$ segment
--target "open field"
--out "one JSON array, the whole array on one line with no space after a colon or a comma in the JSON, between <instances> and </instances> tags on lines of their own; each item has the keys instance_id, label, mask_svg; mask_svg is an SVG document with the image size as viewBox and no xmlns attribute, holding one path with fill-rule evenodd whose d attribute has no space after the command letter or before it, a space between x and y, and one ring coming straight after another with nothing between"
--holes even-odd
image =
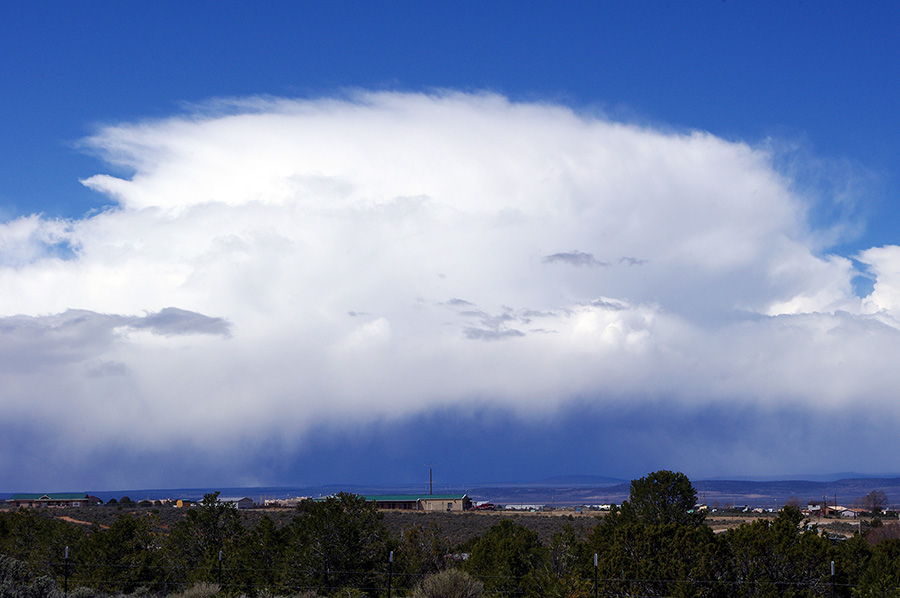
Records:
<instances>
[{"instance_id":1,"label":"open field","mask_svg":"<svg viewBox=\"0 0 900 598\"><path fill-rule=\"evenodd\" d=\"M449 545L456 546L482 535L492 526L505 519L535 531L543 542L547 542L566 525L570 525L580 536L585 537L603 516L602 512L593 511L577 512L570 510L559 509L537 512L487 511L456 513L443 513L391 510L383 511L385 523L392 534L399 535L417 526L427 527L436 526ZM43 516L85 526L96 526L101 529L108 528L117 516L126 513L147 518L156 531L164 533L176 522L184 518L187 510L166 506L125 508L97 506L95 507L38 509ZM776 514L741 514L709 513L705 523L719 533L759 519L772 519ZM833 535L850 536L861 528L865 530L871 522L871 517L857 521L833 518L822 519L813 518L808 521ZM254 509L239 512L247 527L255 526L262 517L267 516L278 526L286 525L294 516L294 509Z\"/></svg>"}]
</instances>

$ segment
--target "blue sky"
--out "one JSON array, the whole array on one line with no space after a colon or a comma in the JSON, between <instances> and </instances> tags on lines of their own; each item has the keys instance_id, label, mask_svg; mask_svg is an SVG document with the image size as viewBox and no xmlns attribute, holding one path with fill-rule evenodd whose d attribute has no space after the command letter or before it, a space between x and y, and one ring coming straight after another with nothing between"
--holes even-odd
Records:
<instances>
[{"instance_id":1,"label":"blue sky","mask_svg":"<svg viewBox=\"0 0 900 598\"><path fill-rule=\"evenodd\" d=\"M449 483L466 484L582 473L630 478L661 468L682 470L692 477L895 472L897 360L900 333L900 258L898 221L900 66L896 40L900 8L890 3L709 2L686 5L658 2L487 3L198 3L32 2L0 6L0 429L0 491L34 491L212 485L302 485L318 483L407 483L426 479L428 463Z\"/></svg>"}]
</instances>

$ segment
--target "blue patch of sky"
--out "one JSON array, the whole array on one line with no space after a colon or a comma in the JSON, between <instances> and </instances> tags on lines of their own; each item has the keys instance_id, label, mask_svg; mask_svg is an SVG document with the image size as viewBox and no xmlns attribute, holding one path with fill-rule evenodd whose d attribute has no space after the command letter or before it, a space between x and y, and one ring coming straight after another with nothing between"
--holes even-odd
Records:
<instances>
[{"instance_id":1,"label":"blue patch of sky","mask_svg":"<svg viewBox=\"0 0 900 598\"><path fill-rule=\"evenodd\" d=\"M46 250L48 255L55 258L63 260L71 260L77 257L76 251L70 243L66 241L63 241L47 246Z\"/></svg>"},{"instance_id":2,"label":"blue patch of sky","mask_svg":"<svg viewBox=\"0 0 900 598\"><path fill-rule=\"evenodd\" d=\"M632 121L679 130L702 129L730 139L760 143L769 136L807 139L812 151L827 157L848 158L880 174L883 187L863 200L876 212L895 211L900 155L900 124L891 116L900 101L900 61L895 60L893 24L900 15L900 6L887 3L855 5L785 2L672 4L612 2L533 3L420 3L400 8L389 3L340 1L311 6L301 3L255 5L234 1L200 4L174 2L125 3L102 1L6 3L0 10L0 55L4 60L4 91L0 91L0 202L7 213L43 212L53 216L78 217L109 202L79 185L78 180L107 168L75 148L76 142L100 123L169 116L187 103L211 98L263 94L310 97L351 87L424 90L438 88L499 91L516 99L554 101ZM873 218L860 245L893 242L897 235L882 219Z\"/></svg>"},{"instance_id":3,"label":"blue patch of sky","mask_svg":"<svg viewBox=\"0 0 900 598\"><path fill-rule=\"evenodd\" d=\"M857 273L851 280L851 284L855 295L862 298L866 297L874 291L875 277L870 273L867 265L860 262L852 258L853 265Z\"/></svg>"}]
</instances>

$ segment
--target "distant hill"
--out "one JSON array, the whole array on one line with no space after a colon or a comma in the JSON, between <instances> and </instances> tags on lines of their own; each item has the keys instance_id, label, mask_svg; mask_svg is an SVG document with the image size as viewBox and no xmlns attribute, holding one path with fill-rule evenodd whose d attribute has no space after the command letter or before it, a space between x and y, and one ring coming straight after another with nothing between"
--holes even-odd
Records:
<instances>
[{"instance_id":1,"label":"distant hill","mask_svg":"<svg viewBox=\"0 0 900 598\"><path fill-rule=\"evenodd\" d=\"M746 506L757 507L779 507L795 496L804 504L808 501L820 501L824 497L830 503L851 506L873 490L883 490L891 507L900 507L900 477L852 477L831 481L789 480L703 480L693 481L701 501L712 507ZM434 493L467 493L473 500L488 501L498 504L534 504L563 506L620 503L629 497L630 481L600 476L565 475L549 478L529 483L502 483L465 487L442 484L434 486ZM256 501L303 496L318 497L345 491L360 494L428 494L427 485L331 485L298 487L143 489L112 491L87 491L105 502L112 498L127 496L135 501L184 498L197 501L209 492L219 491L222 496L246 496ZM10 498L8 493L0 498Z\"/></svg>"},{"instance_id":2,"label":"distant hill","mask_svg":"<svg viewBox=\"0 0 900 598\"><path fill-rule=\"evenodd\" d=\"M849 507L873 490L880 490L884 492L890 505L900 505L900 477L886 478L862 478L858 477L824 482L800 480L761 481L702 480L693 484L705 503L711 505L718 503L722 506L733 504L746 504L752 506L761 506L782 505L793 496L799 498L804 504L808 501L820 501L824 498L830 503Z\"/></svg>"},{"instance_id":3,"label":"distant hill","mask_svg":"<svg viewBox=\"0 0 900 598\"><path fill-rule=\"evenodd\" d=\"M625 483L630 483L630 481L618 478L590 475L566 475L562 476L557 476L540 480L531 484L537 486L541 485L549 487L561 487L570 486L574 487L581 486L603 487L614 486Z\"/></svg>"}]
</instances>

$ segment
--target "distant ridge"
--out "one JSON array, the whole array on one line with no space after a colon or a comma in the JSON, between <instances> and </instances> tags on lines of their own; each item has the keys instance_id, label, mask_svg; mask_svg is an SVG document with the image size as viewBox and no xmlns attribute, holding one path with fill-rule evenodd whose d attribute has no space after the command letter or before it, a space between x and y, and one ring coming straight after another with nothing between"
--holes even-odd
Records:
<instances>
[{"instance_id":1,"label":"distant ridge","mask_svg":"<svg viewBox=\"0 0 900 598\"><path fill-rule=\"evenodd\" d=\"M533 483L532 485L540 485L552 487L579 486L587 486L602 487L613 486L625 483L630 483L630 480L602 476L590 475L563 475L543 479Z\"/></svg>"},{"instance_id":2,"label":"distant ridge","mask_svg":"<svg viewBox=\"0 0 900 598\"><path fill-rule=\"evenodd\" d=\"M594 475L562 475L530 481L517 481L491 482L480 484L473 484L474 487L507 488L557 488L590 487L600 488L613 486L621 484L630 484L630 480Z\"/></svg>"},{"instance_id":3,"label":"distant ridge","mask_svg":"<svg viewBox=\"0 0 900 598\"><path fill-rule=\"evenodd\" d=\"M893 507L900 504L900 477L885 478L857 477L823 482L799 480L768 481L704 480L693 483L705 504L714 505L717 501L723 506L731 504L746 504L750 506L767 506L779 506L794 496L804 503L807 501L820 501L823 497L830 503L836 503L845 506L851 506L873 490L882 490L887 497L889 505Z\"/></svg>"},{"instance_id":4,"label":"distant ridge","mask_svg":"<svg viewBox=\"0 0 900 598\"><path fill-rule=\"evenodd\" d=\"M805 474L770 476L719 476L711 478L707 478L701 481L741 481L764 482L799 481L820 482L835 482L848 479L887 479L900 478L900 473L864 474L856 472L838 472L840 473L816 474Z\"/></svg>"},{"instance_id":5,"label":"distant ridge","mask_svg":"<svg viewBox=\"0 0 900 598\"><path fill-rule=\"evenodd\" d=\"M804 503L825 499L830 503L851 506L873 490L883 490L893 511L900 505L900 477L873 477L857 476L830 481L818 481L798 479L766 480L729 479L709 479L693 481L700 500L711 507L747 506L756 507L780 507L793 497ZM467 486L448 484L434 484L434 494L466 493L474 500L482 500L502 504L534 504L564 506L620 503L628 498L631 482L611 477L586 475L562 475L527 483L502 483ZM428 494L427 484L378 485L330 484L317 486L275 487L237 487L121 490L113 491L87 491L105 502L127 496L134 501L184 498L197 501L208 493L219 491L222 496L246 496L256 501L303 496L320 497L343 491L359 494ZM0 494L0 499L9 498L11 494Z\"/></svg>"}]
</instances>

